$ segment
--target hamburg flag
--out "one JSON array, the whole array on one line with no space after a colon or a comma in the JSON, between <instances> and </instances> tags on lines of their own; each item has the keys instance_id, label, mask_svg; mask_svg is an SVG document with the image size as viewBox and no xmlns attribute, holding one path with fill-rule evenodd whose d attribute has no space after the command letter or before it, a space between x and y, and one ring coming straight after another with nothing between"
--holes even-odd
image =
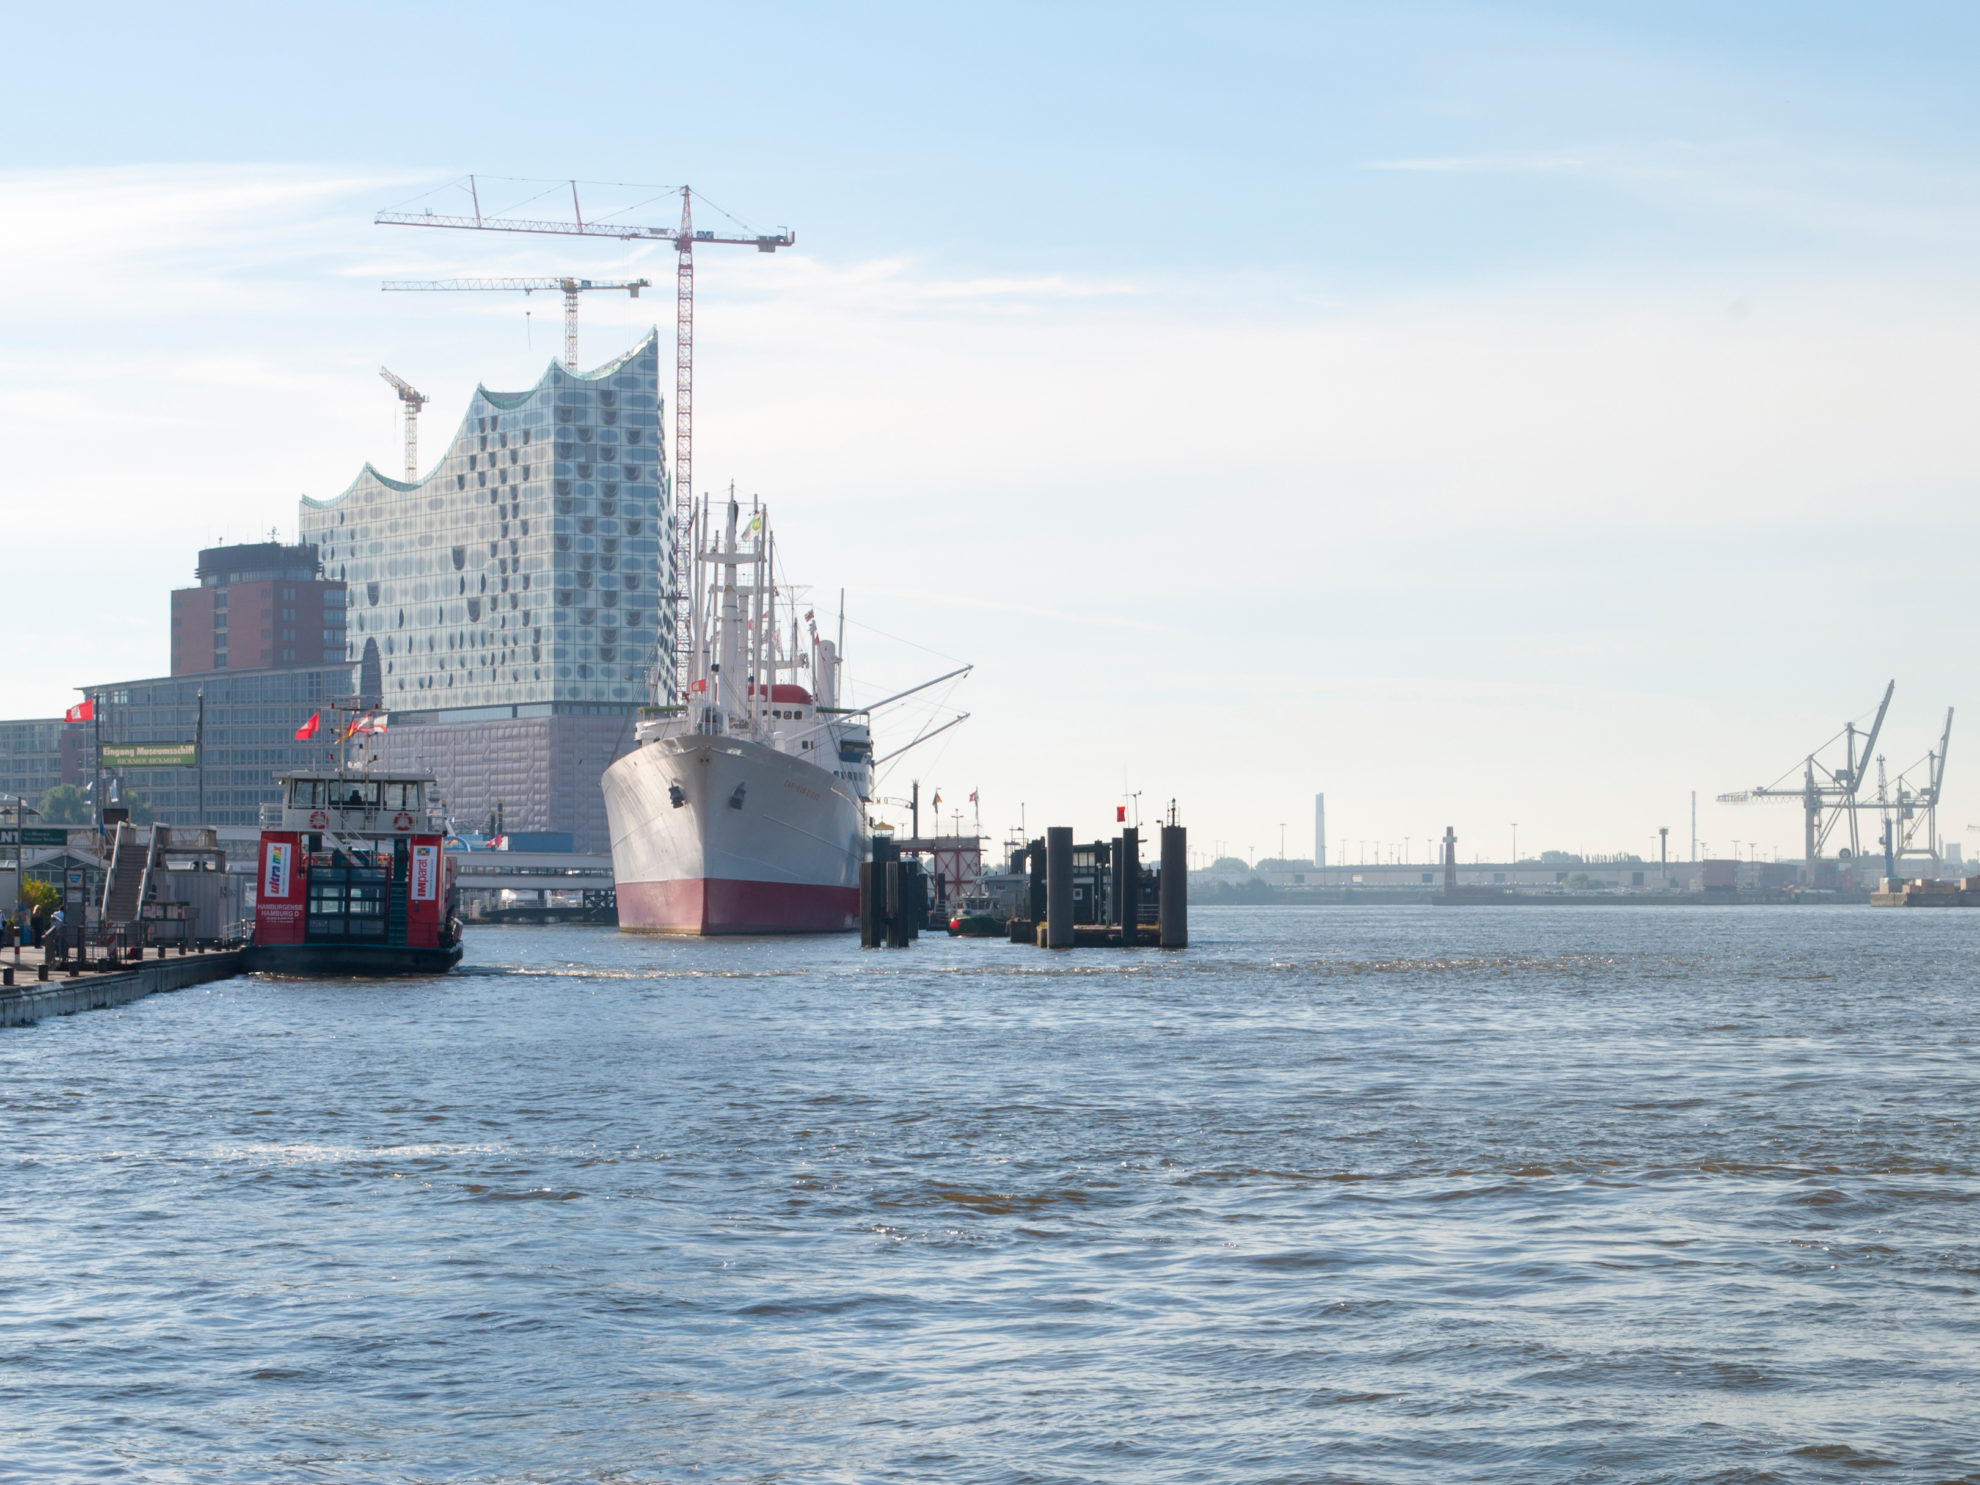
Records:
<instances>
[{"instance_id":1,"label":"hamburg flag","mask_svg":"<svg viewBox=\"0 0 1980 1485\"><path fill-rule=\"evenodd\" d=\"M1117 806L1117 822L1125 822L1127 811L1125 806Z\"/></svg>"},{"instance_id":2,"label":"hamburg flag","mask_svg":"<svg viewBox=\"0 0 1980 1485\"><path fill-rule=\"evenodd\" d=\"M93 696L65 710L65 722L81 722L93 720Z\"/></svg>"},{"instance_id":3,"label":"hamburg flag","mask_svg":"<svg viewBox=\"0 0 1980 1485\"><path fill-rule=\"evenodd\" d=\"M317 734L320 724L320 712L312 714L311 718L294 734L296 740L307 740L312 738Z\"/></svg>"}]
</instances>

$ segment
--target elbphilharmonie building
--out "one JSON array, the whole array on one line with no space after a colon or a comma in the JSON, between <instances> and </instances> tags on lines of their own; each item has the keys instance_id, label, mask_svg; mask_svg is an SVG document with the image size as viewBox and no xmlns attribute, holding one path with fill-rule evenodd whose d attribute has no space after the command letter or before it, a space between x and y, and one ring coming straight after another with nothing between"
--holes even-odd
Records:
<instances>
[{"instance_id":1,"label":"elbphilharmonie building","mask_svg":"<svg viewBox=\"0 0 1980 1485\"><path fill-rule=\"evenodd\" d=\"M623 356L585 373L553 363L535 387L513 394L478 388L446 454L418 481L391 479L368 464L341 495L301 501L300 539L319 546L325 577L348 584L347 656L358 665L358 688L391 711L385 762L432 768L460 829L481 830L494 816L513 837L541 836L547 849L606 849L598 775L631 745L636 708L653 700L655 677L671 700L671 609L664 599L672 561L656 332Z\"/></svg>"}]
</instances>

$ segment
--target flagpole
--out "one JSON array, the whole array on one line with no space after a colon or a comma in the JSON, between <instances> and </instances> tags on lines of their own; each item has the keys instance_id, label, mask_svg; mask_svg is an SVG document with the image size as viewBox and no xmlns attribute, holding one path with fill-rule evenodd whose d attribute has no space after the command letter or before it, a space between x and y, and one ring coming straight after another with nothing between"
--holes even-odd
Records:
<instances>
[{"instance_id":1,"label":"flagpole","mask_svg":"<svg viewBox=\"0 0 1980 1485\"><path fill-rule=\"evenodd\" d=\"M95 828L100 842L103 831L103 780L101 750L101 720L102 706L100 693L91 693L90 719L93 733L95 758L93 793L94 801Z\"/></svg>"}]
</instances>

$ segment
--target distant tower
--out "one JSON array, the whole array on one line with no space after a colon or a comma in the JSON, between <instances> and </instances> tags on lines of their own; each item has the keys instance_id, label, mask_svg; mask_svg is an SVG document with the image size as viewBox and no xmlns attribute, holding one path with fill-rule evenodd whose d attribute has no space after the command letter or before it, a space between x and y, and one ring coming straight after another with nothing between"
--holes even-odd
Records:
<instances>
[{"instance_id":1,"label":"distant tower","mask_svg":"<svg viewBox=\"0 0 1980 1485\"><path fill-rule=\"evenodd\" d=\"M1324 793L1315 795L1315 842L1314 863L1317 868L1325 868L1327 864Z\"/></svg>"}]
</instances>

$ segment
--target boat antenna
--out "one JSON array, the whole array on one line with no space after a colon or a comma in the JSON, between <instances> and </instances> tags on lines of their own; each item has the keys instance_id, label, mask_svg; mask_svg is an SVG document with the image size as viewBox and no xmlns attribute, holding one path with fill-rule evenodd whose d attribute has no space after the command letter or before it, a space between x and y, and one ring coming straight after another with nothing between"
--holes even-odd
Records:
<instances>
[{"instance_id":1,"label":"boat antenna","mask_svg":"<svg viewBox=\"0 0 1980 1485\"><path fill-rule=\"evenodd\" d=\"M845 604L845 591L843 587L840 593L838 627L837 648L841 664L843 664L844 650Z\"/></svg>"}]
</instances>

